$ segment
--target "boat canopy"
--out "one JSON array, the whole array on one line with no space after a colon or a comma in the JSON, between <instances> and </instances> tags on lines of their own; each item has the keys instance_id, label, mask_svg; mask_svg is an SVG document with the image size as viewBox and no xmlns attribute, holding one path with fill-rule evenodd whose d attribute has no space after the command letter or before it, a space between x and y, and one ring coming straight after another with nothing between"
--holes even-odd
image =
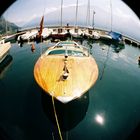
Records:
<instances>
[{"instance_id":1,"label":"boat canopy","mask_svg":"<svg viewBox=\"0 0 140 140\"><path fill-rule=\"evenodd\" d=\"M112 38L113 39L117 41L123 40L122 39L122 34L111 31L110 33L109 31L109 34Z\"/></svg>"}]
</instances>

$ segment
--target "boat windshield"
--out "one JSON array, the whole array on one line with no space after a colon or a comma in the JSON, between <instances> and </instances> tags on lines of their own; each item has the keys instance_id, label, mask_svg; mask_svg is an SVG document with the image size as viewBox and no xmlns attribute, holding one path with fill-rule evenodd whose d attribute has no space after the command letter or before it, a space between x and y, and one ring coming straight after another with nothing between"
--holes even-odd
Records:
<instances>
[{"instance_id":1,"label":"boat windshield","mask_svg":"<svg viewBox=\"0 0 140 140\"><path fill-rule=\"evenodd\" d=\"M69 41L71 42L65 41L61 42L60 42L54 47L57 48L61 48L66 46L69 47L73 47L80 48L79 45L74 42Z\"/></svg>"},{"instance_id":2,"label":"boat windshield","mask_svg":"<svg viewBox=\"0 0 140 140\"><path fill-rule=\"evenodd\" d=\"M58 46L59 45L78 45L74 42L70 41L62 41L64 42L59 42Z\"/></svg>"},{"instance_id":3,"label":"boat windshield","mask_svg":"<svg viewBox=\"0 0 140 140\"><path fill-rule=\"evenodd\" d=\"M71 50L67 50L67 52L68 56L81 56L81 57L86 55L82 52L80 51ZM52 50L51 53L50 51L48 55L63 55L61 54L65 55L66 51L66 50Z\"/></svg>"}]
</instances>

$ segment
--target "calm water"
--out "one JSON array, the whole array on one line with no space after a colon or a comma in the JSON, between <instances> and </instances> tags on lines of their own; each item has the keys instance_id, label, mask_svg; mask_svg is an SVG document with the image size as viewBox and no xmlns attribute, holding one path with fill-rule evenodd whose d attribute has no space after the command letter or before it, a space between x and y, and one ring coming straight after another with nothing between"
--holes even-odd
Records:
<instances>
[{"instance_id":1,"label":"calm water","mask_svg":"<svg viewBox=\"0 0 140 140\"><path fill-rule=\"evenodd\" d=\"M102 43L93 43L95 44L90 44L92 47L91 51L99 67L99 77L94 87L93 87L82 97L68 104L64 105L56 101L56 109L62 133L63 139L68 140L126 140L136 127L140 125L140 69L137 63L137 59L140 54L140 49L127 45L120 52L116 52L113 46L109 46ZM24 44L22 48L15 42L12 46L10 53L13 59L0 75L0 140L59 140L59 136L54 117L51 99L50 97L46 96L36 83L34 79L33 72L34 66L40 55L40 46L43 46L43 51L46 51L46 43L39 44L35 44L37 50L33 53L30 51L31 47L29 44ZM82 44L89 45L85 40ZM47 46L51 45L50 42Z\"/></svg>"}]
</instances>

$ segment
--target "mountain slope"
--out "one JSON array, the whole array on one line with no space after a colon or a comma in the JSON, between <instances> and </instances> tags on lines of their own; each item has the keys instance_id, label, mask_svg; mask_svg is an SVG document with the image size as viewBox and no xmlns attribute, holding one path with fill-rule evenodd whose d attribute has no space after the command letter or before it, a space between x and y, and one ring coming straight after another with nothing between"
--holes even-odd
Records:
<instances>
[{"instance_id":1,"label":"mountain slope","mask_svg":"<svg viewBox=\"0 0 140 140\"><path fill-rule=\"evenodd\" d=\"M2 17L0 17L0 34L7 34L5 33L9 34L13 33L17 31L19 27L13 23L7 21Z\"/></svg>"}]
</instances>

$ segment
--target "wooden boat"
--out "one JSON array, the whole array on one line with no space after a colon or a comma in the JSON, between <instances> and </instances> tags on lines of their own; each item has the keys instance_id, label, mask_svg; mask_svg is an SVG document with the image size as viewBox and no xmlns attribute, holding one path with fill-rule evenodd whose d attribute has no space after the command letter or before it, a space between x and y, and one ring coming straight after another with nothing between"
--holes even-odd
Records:
<instances>
[{"instance_id":1,"label":"wooden boat","mask_svg":"<svg viewBox=\"0 0 140 140\"><path fill-rule=\"evenodd\" d=\"M44 91L58 100L63 103L67 103L77 98L78 98L88 91L95 83L98 77L98 67L94 59L89 53L88 49L84 47L73 41L60 41L55 45L51 47L42 55L41 56L36 63L34 69L34 75L35 79L38 84Z\"/></svg>"},{"instance_id":2,"label":"wooden boat","mask_svg":"<svg viewBox=\"0 0 140 140\"><path fill-rule=\"evenodd\" d=\"M9 42L5 43L1 41L0 46L0 63L4 60L9 53L9 51L11 47L11 43Z\"/></svg>"}]
</instances>

